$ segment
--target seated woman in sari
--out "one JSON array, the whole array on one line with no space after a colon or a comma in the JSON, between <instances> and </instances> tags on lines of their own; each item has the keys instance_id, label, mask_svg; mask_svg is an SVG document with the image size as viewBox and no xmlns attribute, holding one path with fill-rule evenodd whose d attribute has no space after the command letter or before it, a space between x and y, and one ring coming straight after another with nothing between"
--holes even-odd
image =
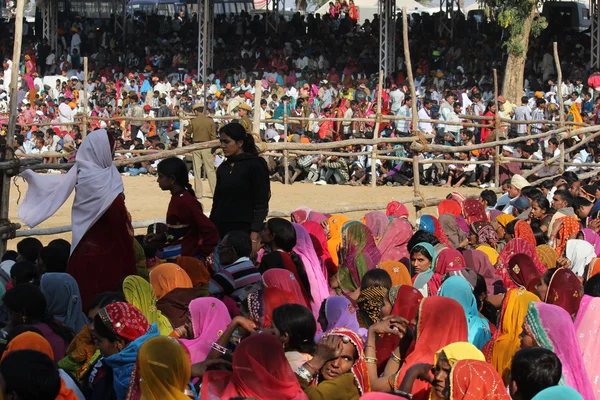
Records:
<instances>
[{"instance_id":1,"label":"seated woman in sari","mask_svg":"<svg viewBox=\"0 0 600 400\"><path fill-rule=\"evenodd\" d=\"M191 279L185 271L177 265L172 263L166 263L156 266L150 273L150 282L157 298L156 307L160 311L168 318L172 326L176 328L182 326L188 321L189 317L188 309L190 302L200 296L200 289L193 288Z\"/></svg>"},{"instance_id":2,"label":"seated woman in sari","mask_svg":"<svg viewBox=\"0 0 600 400\"><path fill-rule=\"evenodd\" d=\"M173 331L173 327L168 319L157 307L157 300L153 287L145 280L138 276L128 276L123 282L122 290L126 300L135 307L140 310L150 324L156 323L159 331L161 335L170 335Z\"/></svg>"},{"instance_id":3,"label":"seated woman in sari","mask_svg":"<svg viewBox=\"0 0 600 400\"><path fill-rule=\"evenodd\" d=\"M318 344L313 358L295 371L301 386L310 400L357 400L362 395L370 391L370 387L362 339L357 334L346 328L334 328L323 336Z\"/></svg>"},{"instance_id":4,"label":"seated woman in sari","mask_svg":"<svg viewBox=\"0 0 600 400\"><path fill-rule=\"evenodd\" d=\"M539 296L545 303L557 305L563 308L574 318L577 314L583 294L583 287L579 279L574 272L566 268L556 268L546 271L541 277L540 282L536 287Z\"/></svg>"},{"instance_id":5,"label":"seated woman in sari","mask_svg":"<svg viewBox=\"0 0 600 400\"><path fill-rule=\"evenodd\" d=\"M85 398L101 398L110 397L109 393L114 393L117 400L125 400L136 359L140 346L149 339L159 335L156 324L149 325L147 320L139 310L129 303L118 302L111 304L100 310L94 319L94 332L96 339L96 345L103 357L96 364L91 372L88 391Z\"/></svg>"},{"instance_id":6,"label":"seated woman in sari","mask_svg":"<svg viewBox=\"0 0 600 400\"><path fill-rule=\"evenodd\" d=\"M546 348L554 352L562 362L562 377L560 383L576 390L587 400L595 399L591 383L588 377L573 322L570 315L561 307L540 302L530 303L521 334L521 348L538 347Z\"/></svg>"}]
</instances>

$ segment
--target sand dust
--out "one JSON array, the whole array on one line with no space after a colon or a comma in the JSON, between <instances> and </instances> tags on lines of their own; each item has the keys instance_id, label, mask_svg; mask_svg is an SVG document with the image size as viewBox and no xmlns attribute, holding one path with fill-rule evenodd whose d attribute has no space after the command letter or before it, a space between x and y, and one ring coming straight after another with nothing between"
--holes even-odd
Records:
<instances>
[{"instance_id":1,"label":"sand dust","mask_svg":"<svg viewBox=\"0 0 600 400\"><path fill-rule=\"evenodd\" d=\"M308 183L296 183L288 186L278 183L271 183L272 195L270 203L270 210L289 211L301 206L307 206L317 211L325 209L329 210L336 207L355 205L378 204L384 204L393 200L401 201L413 197L413 187L391 187L385 186L374 188L333 185L319 186ZM154 220L165 217L170 196L169 192L164 192L159 189L155 177L146 176L123 177L126 199L126 205L134 221ZM37 227L55 227L71 224L70 211L74 195L50 218ZM22 201L28 185L20 178L17 183L18 188L12 185L10 195L10 207L9 218L13 221L18 221L17 213L19 193ZM454 189L425 186L420 189L424 196L444 197ZM37 236L45 244L56 238L61 238L71 241L71 232L61 234ZM482 189L470 188L462 188L458 190L466 196L480 193ZM360 218L364 213L359 211L345 214L351 218ZM210 210L211 198L201 200L205 210ZM9 240L9 249L15 249L17 243L21 238ZM208 182L203 181L205 193L210 193ZM425 213L435 213L435 207L425 208ZM414 221L414 207L408 206L411 213L411 221ZM135 234L145 233L145 229L138 229Z\"/></svg>"}]
</instances>

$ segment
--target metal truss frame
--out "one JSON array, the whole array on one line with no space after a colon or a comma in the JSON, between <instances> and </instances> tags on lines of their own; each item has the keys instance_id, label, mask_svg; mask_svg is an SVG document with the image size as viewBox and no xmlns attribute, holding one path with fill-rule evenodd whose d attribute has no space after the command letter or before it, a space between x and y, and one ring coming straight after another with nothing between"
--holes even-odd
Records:
<instances>
[{"instance_id":1,"label":"metal truss frame","mask_svg":"<svg viewBox=\"0 0 600 400\"><path fill-rule=\"evenodd\" d=\"M379 7L380 29L380 38L379 61L380 70L383 71L384 76L386 77L393 73L396 69L395 64L395 55L396 21L396 0L380 0L378 3Z\"/></svg>"},{"instance_id":2,"label":"metal truss frame","mask_svg":"<svg viewBox=\"0 0 600 400\"><path fill-rule=\"evenodd\" d=\"M438 29L438 33L441 38L450 38L450 40L454 40L454 31L456 19L460 12L460 4L459 0L440 0L440 16Z\"/></svg>"},{"instance_id":3,"label":"metal truss frame","mask_svg":"<svg viewBox=\"0 0 600 400\"><path fill-rule=\"evenodd\" d=\"M600 19L599 0L590 0L590 8L591 28L591 44L590 48L591 58L591 67L594 68L600 67Z\"/></svg>"},{"instance_id":4,"label":"metal truss frame","mask_svg":"<svg viewBox=\"0 0 600 400\"><path fill-rule=\"evenodd\" d=\"M42 22L42 38L47 39L49 44L53 50L57 50L58 38L57 32L58 28L58 0L46 0L41 8Z\"/></svg>"}]
</instances>

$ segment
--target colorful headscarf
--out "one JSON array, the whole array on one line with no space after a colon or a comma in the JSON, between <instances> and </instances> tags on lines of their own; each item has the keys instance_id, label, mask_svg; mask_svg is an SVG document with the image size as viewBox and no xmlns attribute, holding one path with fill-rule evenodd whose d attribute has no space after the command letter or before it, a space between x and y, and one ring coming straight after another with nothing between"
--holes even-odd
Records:
<instances>
[{"instance_id":1,"label":"colorful headscarf","mask_svg":"<svg viewBox=\"0 0 600 400\"><path fill-rule=\"evenodd\" d=\"M424 215L420 217L420 224L419 229L427 231L435 236L440 242L449 247L451 246L446 235L442 227L442 226L437 218L431 215Z\"/></svg>"},{"instance_id":2,"label":"colorful headscarf","mask_svg":"<svg viewBox=\"0 0 600 400\"><path fill-rule=\"evenodd\" d=\"M543 244L536 247L536 252L540 261L546 268L548 270L556 268L557 262L558 257L555 250L547 244Z\"/></svg>"},{"instance_id":3,"label":"colorful headscarf","mask_svg":"<svg viewBox=\"0 0 600 400\"><path fill-rule=\"evenodd\" d=\"M455 191L451 193L446 197L446 198L454 201L460 205L461 207L462 208L465 201L466 201L466 197L462 194L459 192Z\"/></svg>"},{"instance_id":4,"label":"colorful headscarf","mask_svg":"<svg viewBox=\"0 0 600 400\"><path fill-rule=\"evenodd\" d=\"M514 238L521 238L526 240L535 247L537 244L535 237L530 225L525 221L521 220L515 223L514 230Z\"/></svg>"},{"instance_id":5,"label":"colorful headscarf","mask_svg":"<svg viewBox=\"0 0 600 400\"><path fill-rule=\"evenodd\" d=\"M354 374L355 382L361 395L371 391L370 384L366 362L364 356L364 346L362 338L355 332L347 328L335 328L325 333L324 337L331 336L339 336L348 338L355 348L358 356L353 365L350 371Z\"/></svg>"},{"instance_id":6,"label":"colorful headscarf","mask_svg":"<svg viewBox=\"0 0 600 400\"><path fill-rule=\"evenodd\" d=\"M451 247L455 249L459 247L461 243L466 239L466 235L464 231L458 227L457 221L455 216L451 214L444 214L439 217L439 221L446 236L447 237Z\"/></svg>"},{"instance_id":7,"label":"colorful headscarf","mask_svg":"<svg viewBox=\"0 0 600 400\"><path fill-rule=\"evenodd\" d=\"M483 399L506 400L512 399L508 394L501 378L491 365L484 361L478 360L465 359L459 361L452 367L450 377L450 400L479 400Z\"/></svg>"},{"instance_id":8,"label":"colorful headscarf","mask_svg":"<svg viewBox=\"0 0 600 400\"><path fill-rule=\"evenodd\" d=\"M568 240L580 230L580 226L578 221L574 217L568 216L563 216L557 220L563 223L558 232L557 242L555 246L555 249L560 258L563 254Z\"/></svg>"},{"instance_id":9,"label":"colorful headscarf","mask_svg":"<svg viewBox=\"0 0 600 400\"><path fill-rule=\"evenodd\" d=\"M434 217L430 215L422 215L419 220L419 230L424 230L434 235L435 231Z\"/></svg>"},{"instance_id":10,"label":"colorful headscarf","mask_svg":"<svg viewBox=\"0 0 600 400\"><path fill-rule=\"evenodd\" d=\"M472 344L468 342L456 342L445 346L436 352L434 359L434 365L438 363L441 355L443 353L452 368L458 361L465 360L470 360L485 361L485 358L482 352Z\"/></svg>"},{"instance_id":11,"label":"colorful headscarf","mask_svg":"<svg viewBox=\"0 0 600 400\"><path fill-rule=\"evenodd\" d=\"M507 224L516 219L515 217L509 214L502 214L496 217L496 222L503 226L504 227L506 227Z\"/></svg>"},{"instance_id":12,"label":"colorful headscarf","mask_svg":"<svg viewBox=\"0 0 600 400\"><path fill-rule=\"evenodd\" d=\"M177 400L190 400L184 392L188 384L191 373L191 366L190 357L184 346L176 339L170 337L158 336L149 339L140 347L130 385L127 400L154 399Z\"/></svg>"},{"instance_id":13,"label":"colorful headscarf","mask_svg":"<svg viewBox=\"0 0 600 400\"><path fill-rule=\"evenodd\" d=\"M208 371L204 376L201 391L201 399L228 399L236 397L263 399L302 400L309 400L302 389L295 374L290 367L278 338L270 334L262 333L254 335L242 340L234 353L232 363L232 371ZM249 380L249 373L253 375Z\"/></svg>"},{"instance_id":14,"label":"colorful headscarf","mask_svg":"<svg viewBox=\"0 0 600 400\"><path fill-rule=\"evenodd\" d=\"M571 316L561 307L540 302L530 303L525 320L525 328L539 346L553 351L562 362L562 375L560 383L574 388L587 400L591 400L595 398L585 367L574 326Z\"/></svg>"},{"instance_id":15,"label":"colorful headscarf","mask_svg":"<svg viewBox=\"0 0 600 400\"><path fill-rule=\"evenodd\" d=\"M424 288L432 277L434 273L437 255L434 247L430 243L424 242L420 242L413 247L411 254L417 250L414 250L418 247L423 247L429 254L431 258L431 263L430 267L427 271L423 271L417 275L414 281L413 286L418 289Z\"/></svg>"},{"instance_id":16,"label":"colorful headscarf","mask_svg":"<svg viewBox=\"0 0 600 400\"><path fill-rule=\"evenodd\" d=\"M414 365L420 363L433 364L435 354L443 347L456 342L466 342L468 338L468 328L463 308L459 303L452 299L436 296L425 298L420 304L414 351L407 356L404 364L396 376L394 388L398 389L408 369ZM418 380L413 384L412 394L423 393L431 386L429 384Z\"/></svg>"},{"instance_id":17,"label":"colorful headscarf","mask_svg":"<svg viewBox=\"0 0 600 400\"><path fill-rule=\"evenodd\" d=\"M337 272L337 264L334 263L328 248L327 240L324 229L319 223L312 221L308 221L302 224L309 234L317 256L320 260L322 269L328 272L327 277Z\"/></svg>"},{"instance_id":18,"label":"colorful headscarf","mask_svg":"<svg viewBox=\"0 0 600 400\"><path fill-rule=\"evenodd\" d=\"M88 320L82 310L82 300L79 291L78 284L72 276L66 273L45 273L41 279L40 288L48 302L47 307L48 313L56 319L72 329L75 334L79 333Z\"/></svg>"},{"instance_id":19,"label":"colorful headscarf","mask_svg":"<svg viewBox=\"0 0 600 400\"><path fill-rule=\"evenodd\" d=\"M188 350L193 364L204 361L211 349L212 343L217 341L231 322L231 319L227 308L224 303L217 299L210 297L196 299L190 302L189 309L194 338L189 340L183 339L181 341Z\"/></svg>"},{"instance_id":20,"label":"colorful headscarf","mask_svg":"<svg viewBox=\"0 0 600 400\"><path fill-rule=\"evenodd\" d=\"M569 314L573 316L577 314L581 301L583 290L582 284L579 279L571 270L564 268L559 268L553 275L548 286L545 298L542 300L548 304L553 304L561 307L566 310Z\"/></svg>"},{"instance_id":21,"label":"colorful headscarf","mask_svg":"<svg viewBox=\"0 0 600 400\"><path fill-rule=\"evenodd\" d=\"M328 222L329 232L329 238L327 242L329 252L335 265L339 265L338 253L338 249L341 245L342 241L342 228L345 223L349 221L349 219L342 215L334 215L329 218Z\"/></svg>"},{"instance_id":22,"label":"colorful headscarf","mask_svg":"<svg viewBox=\"0 0 600 400\"><path fill-rule=\"evenodd\" d=\"M479 312L477 307L477 303L470 284L463 278L459 276L451 276L442 284L438 294L440 296L451 298L459 302L463 308L467 319L469 343L480 349L488 342L491 337L489 322L485 319L479 316Z\"/></svg>"},{"instance_id":23,"label":"colorful headscarf","mask_svg":"<svg viewBox=\"0 0 600 400\"><path fill-rule=\"evenodd\" d=\"M461 205L457 202L453 200L443 200L438 206L438 216L440 217L445 214L451 214L455 216L461 215L462 212Z\"/></svg>"},{"instance_id":24,"label":"colorful headscarf","mask_svg":"<svg viewBox=\"0 0 600 400\"><path fill-rule=\"evenodd\" d=\"M527 241L519 238L514 238L506 244L499 255L497 264L495 266L496 272L502 279L506 289L519 287L511 278L509 275L509 262L512 257L517 254L523 254L529 256L533 262L534 265L540 276L547 270L545 268L539 260L537 255L536 248Z\"/></svg>"},{"instance_id":25,"label":"colorful headscarf","mask_svg":"<svg viewBox=\"0 0 600 400\"><path fill-rule=\"evenodd\" d=\"M480 251L484 253L488 258L493 267L497 264L499 256L499 254L496 249L493 248L487 245L481 245L476 248L477 251Z\"/></svg>"},{"instance_id":26,"label":"colorful headscarf","mask_svg":"<svg viewBox=\"0 0 600 400\"><path fill-rule=\"evenodd\" d=\"M308 207L303 206L298 208L291 213L291 215L293 222L301 224L304 222L308 221L309 215L310 214L312 210Z\"/></svg>"},{"instance_id":27,"label":"colorful headscarf","mask_svg":"<svg viewBox=\"0 0 600 400\"><path fill-rule=\"evenodd\" d=\"M585 228L581 230L582 234L583 234L584 240L593 245L596 255L596 256L600 256L600 235L593 230L589 228Z\"/></svg>"},{"instance_id":28,"label":"colorful headscarf","mask_svg":"<svg viewBox=\"0 0 600 400\"><path fill-rule=\"evenodd\" d=\"M133 341L146 333L150 327L147 319L138 308L131 304L122 302L116 302L110 304L103 308L98 312L103 323L110 331L123 338L129 341Z\"/></svg>"},{"instance_id":29,"label":"colorful headscarf","mask_svg":"<svg viewBox=\"0 0 600 400\"><path fill-rule=\"evenodd\" d=\"M412 282L409 270L403 263L396 261L385 261L380 263L379 267L387 272L390 276L392 280L392 286L405 285L412 286Z\"/></svg>"},{"instance_id":30,"label":"colorful headscarf","mask_svg":"<svg viewBox=\"0 0 600 400\"><path fill-rule=\"evenodd\" d=\"M369 326L380 321L381 315L381 309L384 303L384 298L388 293L388 289L382 286L372 286L361 290L357 303L360 311L362 315L368 317L367 323Z\"/></svg>"},{"instance_id":31,"label":"colorful headscarf","mask_svg":"<svg viewBox=\"0 0 600 400\"><path fill-rule=\"evenodd\" d=\"M478 199L472 198L467 198L463 204L463 213L466 220L468 224L472 224L479 221L488 221L484 206Z\"/></svg>"},{"instance_id":32,"label":"colorful headscarf","mask_svg":"<svg viewBox=\"0 0 600 400\"><path fill-rule=\"evenodd\" d=\"M423 299L423 295L416 289L407 285L403 285L399 287L393 287L390 291L390 295L393 289L396 293L391 314L397 316L404 318L410 323L415 319L421 303ZM400 338L395 335L387 334L377 340L376 347L378 363L378 368L385 365L389 359L391 353L399 344Z\"/></svg>"},{"instance_id":33,"label":"colorful headscarf","mask_svg":"<svg viewBox=\"0 0 600 400\"><path fill-rule=\"evenodd\" d=\"M532 400L562 400L566 399L573 400L583 400L583 397L574 389L570 387L566 386L553 386L545 389L540 392L533 397Z\"/></svg>"},{"instance_id":34,"label":"colorful headscarf","mask_svg":"<svg viewBox=\"0 0 600 400\"><path fill-rule=\"evenodd\" d=\"M351 221L344 224L342 231L342 247L339 253L341 257L337 275L342 290L347 293L355 291L360 285L362 278L366 272L376 267L382 257L369 229L364 225L355 221Z\"/></svg>"},{"instance_id":35,"label":"colorful headscarf","mask_svg":"<svg viewBox=\"0 0 600 400\"><path fill-rule=\"evenodd\" d=\"M142 278L138 276L128 276L123 283L123 293L127 302L133 305L140 310L150 324L156 323L161 335L168 335L173 331L173 327L167 317L163 315L156 306L157 299L154 290L150 284Z\"/></svg>"},{"instance_id":36,"label":"colorful headscarf","mask_svg":"<svg viewBox=\"0 0 600 400\"><path fill-rule=\"evenodd\" d=\"M483 244L496 245L498 241L498 237L496 231L493 227L490 222L486 221L477 221L471 224L471 232L477 236L478 242L479 244Z\"/></svg>"},{"instance_id":37,"label":"colorful headscarf","mask_svg":"<svg viewBox=\"0 0 600 400\"><path fill-rule=\"evenodd\" d=\"M392 218L387 225L377 245L378 248L381 254L380 262L391 261L399 261L405 263L410 262L410 256L407 247L408 242L412 236L412 227L408 220L401 218Z\"/></svg>"},{"instance_id":38,"label":"colorful headscarf","mask_svg":"<svg viewBox=\"0 0 600 400\"><path fill-rule=\"evenodd\" d=\"M447 248L441 250L437 257L433 274L431 278L427 283L429 296L437 295L443 280L445 273L460 271L466 267L466 263L462 254L458 250Z\"/></svg>"},{"instance_id":39,"label":"colorful headscarf","mask_svg":"<svg viewBox=\"0 0 600 400\"><path fill-rule=\"evenodd\" d=\"M295 296L288 292L278 288L271 287L269 288L265 288L255 292L250 293L247 298L249 317L260 329L266 329L272 327L272 314L274 309L284 304L295 304Z\"/></svg>"},{"instance_id":40,"label":"colorful headscarf","mask_svg":"<svg viewBox=\"0 0 600 400\"><path fill-rule=\"evenodd\" d=\"M595 251L592 245L584 240L575 239L571 239L566 242L565 256L571 261L570 269L579 277L584 277L586 271L586 267L590 264L595 257Z\"/></svg>"},{"instance_id":41,"label":"colorful headscarf","mask_svg":"<svg viewBox=\"0 0 600 400\"><path fill-rule=\"evenodd\" d=\"M392 201L387 205L386 210L386 215L389 217L409 218L409 212L407 208L404 204L397 201Z\"/></svg>"},{"instance_id":42,"label":"colorful headscarf","mask_svg":"<svg viewBox=\"0 0 600 400\"><path fill-rule=\"evenodd\" d=\"M373 211L368 213L363 217L362 221L370 230L374 238L376 243L378 243L382 236L388 224L388 218L384 212L380 211Z\"/></svg>"},{"instance_id":43,"label":"colorful headscarf","mask_svg":"<svg viewBox=\"0 0 600 400\"><path fill-rule=\"evenodd\" d=\"M265 287L272 287L281 289L290 293L295 297L295 303L300 304L310 309L310 303L307 298L306 298L302 289L294 274L287 270L279 268L273 268L266 271L262 276Z\"/></svg>"},{"instance_id":44,"label":"colorful headscarf","mask_svg":"<svg viewBox=\"0 0 600 400\"><path fill-rule=\"evenodd\" d=\"M495 270L486 254L479 250L467 250L462 253L466 266L474 271L485 279L488 293L490 295L498 294L495 288L501 286L501 279L495 272Z\"/></svg>"},{"instance_id":45,"label":"colorful headscarf","mask_svg":"<svg viewBox=\"0 0 600 400\"><path fill-rule=\"evenodd\" d=\"M210 281L211 277L210 273L205 263L197 258L186 256L180 256L176 258L176 264L182 268L188 275L192 283L193 287L197 287Z\"/></svg>"},{"instance_id":46,"label":"colorful headscarf","mask_svg":"<svg viewBox=\"0 0 600 400\"><path fill-rule=\"evenodd\" d=\"M176 264L170 263L165 263L159 265L152 270L149 276L151 285L155 292L157 299L159 300L174 289L181 288L192 288L192 282L189 276L181 267Z\"/></svg>"},{"instance_id":47,"label":"colorful headscarf","mask_svg":"<svg viewBox=\"0 0 600 400\"><path fill-rule=\"evenodd\" d=\"M510 370L512 359L515 353L519 350L520 346L519 336L522 331L522 326L530 303L541 301L536 295L524 289L510 289L505 296L500 313L498 326L496 331L489 342L485 345L482 351L485 355L487 360L507 382Z\"/></svg>"},{"instance_id":48,"label":"colorful headscarf","mask_svg":"<svg viewBox=\"0 0 600 400\"><path fill-rule=\"evenodd\" d=\"M301 224L293 223L294 228L296 232L296 244L292 250L299 255L302 260L310 286L311 297L313 301L310 306L314 316L318 318L319 309L323 300L329 296L329 287L327 279L327 271L322 265L320 260L315 251L311 237L307 230Z\"/></svg>"},{"instance_id":49,"label":"colorful headscarf","mask_svg":"<svg viewBox=\"0 0 600 400\"><path fill-rule=\"evenodd\" d=\"M528 256L524 254L516 254L510 258L508 265L508 275L510 278L518 287L527 289L533 293L535 293L535 287L540 283L540 279L542 275L536 268L532 259Z\"/></svg>"},{"instance_id":50,"label":"colorful headscarf","mask_svg":"<svg viewBox=\"0 0 600 400\"><path fill-rule=\"evenodd\" d=\"M585 295L581 302L577 316L574 323L587 374L592 385L593 391L597 399L600 392L600 359L597 354L600 354L600 337L598 333L600 329L600 298Z\"/></svg>"}]
</instances>

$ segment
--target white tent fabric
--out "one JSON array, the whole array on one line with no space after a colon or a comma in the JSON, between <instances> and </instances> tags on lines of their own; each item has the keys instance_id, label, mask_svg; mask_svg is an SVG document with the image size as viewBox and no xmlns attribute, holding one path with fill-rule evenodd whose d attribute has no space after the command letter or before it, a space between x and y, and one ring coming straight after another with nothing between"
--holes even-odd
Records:
<instances>
[{"instance_id":1,"label":"white tent fabric","mask_svg":"<svg viewBox=\"0 0 600 400\"><path fill-rule=\"evenodd\" d=\"M372 20L374 15L379 13L379 9L378 0L354 0L356 6L357 6L359 14L359 23L363 23L367 19ZM397 10L399 13L403 7L406 7L409 14L417 12L419 13L425 10L425 7L414 0L398 0L396 4ZM329 1L324 4L313 13L319 13L320 15L324 15L329 12Z\"/></svg>"}]
</instances>

